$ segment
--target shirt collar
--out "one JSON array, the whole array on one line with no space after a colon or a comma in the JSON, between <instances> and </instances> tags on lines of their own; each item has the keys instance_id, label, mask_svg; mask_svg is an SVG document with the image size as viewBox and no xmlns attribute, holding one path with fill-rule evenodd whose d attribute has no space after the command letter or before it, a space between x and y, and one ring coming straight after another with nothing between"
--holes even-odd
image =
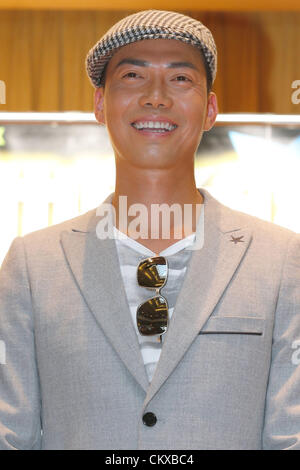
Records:
<instances>
[{"instance_id":1,"label":"shirt collar","mask_svg":"<svg viewBox=\"0 0 300 470\"><path fill-rule=\"evenodd\" d=\"M184 238L179 240L160 252L160 255L165 256L170 256L179 252L185 249L192 250L195 243L196 236L197 234L197 242L201 236L203 232L204 226L204 217L203 206L197 223L196 231L190 235ZM114 226L113 228L114 237L118 242L131 248L143 255L150 256L155 256L155 253L148 248L143 245L132 238L128 237L127 235L120 231Z\"/></svg>"}]
</instances>

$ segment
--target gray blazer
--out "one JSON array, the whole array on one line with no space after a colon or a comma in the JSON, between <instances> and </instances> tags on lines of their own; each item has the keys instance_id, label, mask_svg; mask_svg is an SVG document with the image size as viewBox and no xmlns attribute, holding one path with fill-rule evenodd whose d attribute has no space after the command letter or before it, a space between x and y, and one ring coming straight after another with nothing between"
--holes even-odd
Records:
<instances>
[{"instance_id":1,"label":"gray blazer","mask_svg":"<svg viewBox=\"0 0 300 470\"><path fill-rule=\"evenodd\" d=\"M297 349L300 345L300 237L293 232L223 206L205 190L201 189L205 202L205 238L203 248L193 252L152 383L148 382L124 289L114 239L98 240L95 230L98 219L94 210L66 222L14 239L0 273L0 340L5 341L6 363L0 365L0 449L300 449L300 356ZM147 412L155 413L157 420L155 426L144 425L142 417Z\"/></svg>"}]
</instances>

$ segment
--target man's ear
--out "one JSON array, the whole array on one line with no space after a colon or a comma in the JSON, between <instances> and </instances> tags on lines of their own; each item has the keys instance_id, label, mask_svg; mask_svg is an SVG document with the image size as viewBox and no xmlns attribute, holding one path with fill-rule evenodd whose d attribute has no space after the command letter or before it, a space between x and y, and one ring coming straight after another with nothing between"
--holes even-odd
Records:
<instances>
[{"instance_id":1,"label":"man's ear","mask_svg":"<svg viewBox=\"0 0 300 470\"><path fill-rule=\"evenodd\" d=\"M208 96L207 107L207 113L205 122L204 127L204 131L209 131L213 126L216 120L216 119L218 112L218 107L216 94L212 92L210 92Z\"/></svg>"},{"instance_id":2,"label":"man's ear","mask_svg":"<svg viewBox=\"0 0 300 470\"><path fill-rule=\"evenodd\" d=\"M104 89L105 88L101 87L95 90L94 95L94 110L95 116L97 120L100 124L105 125L104 105Z\"/></svg>"}]
</instances>

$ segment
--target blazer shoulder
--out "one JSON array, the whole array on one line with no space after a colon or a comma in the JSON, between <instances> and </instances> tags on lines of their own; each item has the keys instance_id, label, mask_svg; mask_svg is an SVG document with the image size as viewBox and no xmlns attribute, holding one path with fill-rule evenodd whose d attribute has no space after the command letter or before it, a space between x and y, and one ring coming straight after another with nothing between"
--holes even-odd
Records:
<instances>
[{"instance_id":1,"label":"blazer shoulder","mask_svg":"<svg viewBox=\"0 0 300 470\"><path fill-rule=\"evenodd\" d=\"M238 218L239 216L245 225L255 228L267 233L271 233L275 235L284 236L291 237L289 236L298 235L294 231L271 221L265 220L256 216L248 214L236 210Z\"/></svg>"},{"instance_id":2,"label":"blazer shoulder","mask_svg":"<svg viewBox=\"0 0 300 470\"><path fill-rule=\"evenodd\" d=\"M252 230L256 235L260 235L274 238L283 239L287 240L296 237L300 237L300 234L298 234L294 231L270 221L265 220L256 216L245 213L228 207L222 204L222 211L225 218L229 219L242 228L248 228Z\"/></svg>"},{"instance_id":3,"label":"blazer shoulder","mask_svg":"<svg viewBox=\"0 0 300 470\"><path fill-rule=\"evenodd\" d=\"M272 222L266 221L257 217L239 212L235 215L243 221L245 227L252 229L252 249L256 253L261 253L261 255L264 259L269 258L270 262L275 263L277 259L284 263L287 261L288 264L292 260L292 265L300 267L300 234Z\"/></svg>"},{"instance_id":4,"label":"blazer shoulder","mask_svg":"<svg viewBox=\"0 0 300 470\"><path fill-rule=\"evenodd\" d=\"M64 231L68 231L88 233L94 231L96 227L99 220L99 211L102 207L106 207L105 204L111 204L113 194L109 194L107 198L96 207L80 215L66 220L57 224L31 232L27 234L22 237L26 246L28 244L54 240L60 240L61 233Z\"/></svg>"},{"instance_id":5,"label":"blazer shoulder","mask_svg":"<svg viewBox=\"0 0 300 470\"><path fill-rule=\"evenodd\" d=\"M60 236L63 231L70 231L87 233L87 232L91 231L91 227L95 224L97 207L83 214L64 221L54 225L31 232L27 234L22 237L24 241L25 246L39 246L42 244L46 246L50 246L60 240Z\"/></svg>"},{"instance_id":6,"label":"blazer shoulder","mask_svg":"<svg viewBox=\"0 0 300 470\"><path fill-rule=\"evenodd\" d=\"M299 244L300 235L290 229L284 227L274 223L232 208L222 203L211 195L208 191L201 188L201 191L205 197L210 220L214 220L215 224L223 234L244 229L252 231L252 247L260 247L262 251L266 253L275 251L278 252L284 251L290 244L298 246Z\"/></svg>"}]
</instances>

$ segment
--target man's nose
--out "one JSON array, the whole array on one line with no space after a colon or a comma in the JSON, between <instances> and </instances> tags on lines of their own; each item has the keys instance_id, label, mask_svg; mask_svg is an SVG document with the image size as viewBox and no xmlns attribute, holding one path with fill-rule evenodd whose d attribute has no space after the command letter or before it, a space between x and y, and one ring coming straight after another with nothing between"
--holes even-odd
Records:
<instances>
[{"instance_id":1,"label":"man's nose","mask_svg":"<svg viewBox=\"0 0 300 470\"><path fill-rule=\"evenodd\" d=\"M145 87L139 101L141 106L152 107L156 108L163 107L170 107L172 104L172 99L169 94L166 84L158 77L155 79L151 80L151 82L147 85Z\"/></svg>"}]
</instances>

